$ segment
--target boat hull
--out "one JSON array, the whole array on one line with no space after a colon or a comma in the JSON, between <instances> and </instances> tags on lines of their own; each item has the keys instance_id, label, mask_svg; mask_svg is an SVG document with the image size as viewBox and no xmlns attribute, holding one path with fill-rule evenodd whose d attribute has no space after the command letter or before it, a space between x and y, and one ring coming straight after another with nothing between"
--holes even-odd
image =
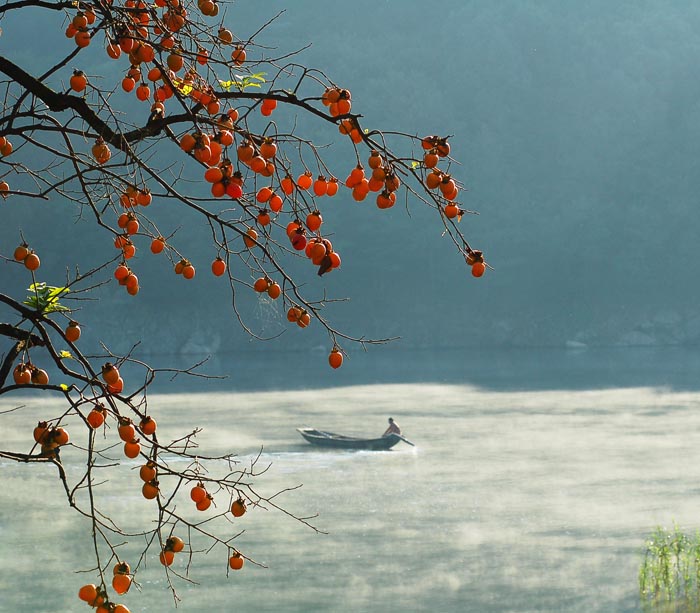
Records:
<instances>
[{"instance_id":1,"label":"boat hull","mask_svg":"<svg viewBox=\"0 0 700 613\"><path fill-rule=\"evenodd\" d=\"M371 439L345 436L325 431L321 431L311 428L297 428L298 431L305 440L314 445L328 448L366 450L387 450L394 446L404 438L393 433L386 436Z\"/></svg>"}]
</instances>

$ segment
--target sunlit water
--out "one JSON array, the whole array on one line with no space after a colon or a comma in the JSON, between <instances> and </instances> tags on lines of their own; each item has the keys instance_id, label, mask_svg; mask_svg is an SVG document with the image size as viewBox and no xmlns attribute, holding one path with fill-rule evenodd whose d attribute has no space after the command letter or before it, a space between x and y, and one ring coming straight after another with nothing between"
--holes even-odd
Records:
<instances>
[{"instance_id":1,"label":"sunlit water","mask_svg":"<svg viewBox=\"0 0 700 613\"><path fill-rule=\"evenodd\" d=\"M176 580L180 611L310 612L323 611L623 612L640 610L637 579L645 538L655 526L676 524L690 533L700 526L700 488L697 481L700 392L652 386L565 390L489 390L474 385L425 382L363 385L291 391L182 393L149 397L150 412L158 419L160 438L180 437L195 423L205 425L198 439L203 453L237 452L247 462L263 450L258 466L272 465L258 480L258 489L268 494L302 483L277 501L296 515L319 515L311 522L326 534L319 534L278 512L253 508L229 530L245 529L235 544L267 569L250 565L227 576L225 550L194 556L190 576L199 586ZM88 523L69 510L51 466L26 466L0 463L0 612L88 611L76 598L78 586L94 580L94 573L75 574L92 566ZM416 447L401 444L388 452L320 451L303 442L294 428L306 425L352 434L374 434L383 431L388 415L395 417ZM152 519L153 505L141 498L138 475L123 471L98 490L112 516L131 528ZM169 611L174 603L153 549L147 566L137 575L143 591L133 590L122 599L133 611ZM55 416L50 406L31 398L24 409L2 417L3 447L24 449L38 418ZM123 558L136 557L137 542L123 547ZM63 461L80 458L77 450L66 449ZM2 410L21 403L3 399Z\"/></svg>"}]
</instances>

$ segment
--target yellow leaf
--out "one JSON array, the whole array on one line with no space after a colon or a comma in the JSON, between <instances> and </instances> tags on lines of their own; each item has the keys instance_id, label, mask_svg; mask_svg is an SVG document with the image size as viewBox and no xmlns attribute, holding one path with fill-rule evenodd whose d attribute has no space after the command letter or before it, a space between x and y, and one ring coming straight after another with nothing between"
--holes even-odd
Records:
<instances>
[{"instance_id":1,"label":"yellow leaf","mask_svg":"<svg viewBox=\"0 0 700 613\"><path fill-rule=\"evenodd\" d=\"M174 80L173 83L178 90L185 96L189 95L193 90L192 86L182 81L178 80Z\"/></svg>"}]
</instances>

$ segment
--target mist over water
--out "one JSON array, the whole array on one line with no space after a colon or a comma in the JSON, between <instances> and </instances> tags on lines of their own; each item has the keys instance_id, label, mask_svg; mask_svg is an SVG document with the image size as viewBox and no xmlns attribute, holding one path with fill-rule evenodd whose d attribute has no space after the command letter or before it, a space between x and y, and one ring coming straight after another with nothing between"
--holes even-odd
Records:
<instances>
[{"instance_id":1,"label":"mist over water","mask_svg":"<svg viewBox=\"0 0 700 613\"><path fill-rule=\"evenodd\" d=\"M295 514L320 516L310 521L326 534L320 534L273 510L253 509L230 529L245 528L235 545L267 568L250 565L226 578L225 551L195 556L191 576L200 587L176 581L181 611L218 610L266 611L414 611L475 612L532 611L623 612L640 610L636 581L646 536L658 525L671 526L674 521L688 533L698 528L697 444L693 434L700 426L700 389L662 384L663 377L648 368L649 386L614 387L592 383L589 387L532 389L528 371L511 373L511 388L440 382L371 384L288 390L158 394L149 397L149 410L158 420L160 438L177 438L195 421L205 427L198 439L203 454L235 450L243 461L271 467L259 477L258 490L268 494L303 483L275 500ZM90 565L89 526L72 515L50 468L2 464L5 486L0 493L0 611L36 612L36 594L48 594L58 610L77 610L76 589L93 576L73 573L77 561ZM401 444L389 452L320 451L304 442L294 428L307 425L350 434L380 434L391 414L417 447ZM122 470L100 489L112 514L131 528L152 517L153 506L141 498L138 475ZM154 551L137 577L144 587L122 598L133 611L163 611L170 596ZM2 435L14 449L32 437L27 425L52 412L45 402L27 401L26 408L11 414ZM66 573L38 574L30 570L38 551L52 568L66 568ZM632 355L627 375L640 371L639 355ZM136 555L136 543L123 548L126 559ZM80 456L75 450L66 449L64 462ZM180 504L185 510L189 502L185 493ZM674 370L668 353L665 367Z\"/></svg>"}]
</instances>

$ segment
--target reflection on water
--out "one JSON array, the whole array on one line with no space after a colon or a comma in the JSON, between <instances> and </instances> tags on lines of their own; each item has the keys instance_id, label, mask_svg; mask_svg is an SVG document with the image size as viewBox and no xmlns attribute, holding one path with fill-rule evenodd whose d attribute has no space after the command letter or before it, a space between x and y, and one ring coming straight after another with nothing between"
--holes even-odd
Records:
<instances>
[{"instance_id":1,"label":"reflection on water","mask_svg":"<svg viewBox=\"0 0 700 613\"><path fill-rule=\"evenodd\" d=\"M237 546L269 568L250 566L226 578L225 551L195 557L191 577L203 585L178 584L182 612L217 610L295 612L328 611L619 612L638 611L637 574L646 535L658 524L669 526L674 521L687 532L699 527L700 488L697 484L698 447L694 435L700 427L700 392L689 385L691 360L678 360L675 371L668 355L659 368L648 368L657 360L595 361L584 366L584 355L573 356L582 369L559 377L568 382L589 377L590 386L547 385L556 378L555 360L531 356L529 368L511 372L511 385L497 385L505 371L487 372L488 360L479 366L460 364L472 378L481 367L485 386L454 382L396 383L270 391L228 391L151 395L148 409L158 420L161 437L178 438L195 420L205 426L199 439L202 450L214 454L235 449L246 462L261 454L260 465L272 464L257 483L260 490L270 494L290 485L304 484L278 500L296 514L318 515L313 524L329 534L319 534L272 510L253 509L245 516ZM78 587L93 575L73 574L70 570L89 568L88 525L70 513L50 467L3 465L0 495L0 611L82 610L75 596ZM375 434L384 430L387 415L394 416L417 447L401 444L388 452L320 451L304 442L294 428L305 425L352 434ZM152 508L141 499L137 475L123 471L102 489L112 513L135 523L151 519ZM124 597L132 611L169 611L171 600L158 562L153 559L137 577L143 588ZM30 437L34 420L51 409L31 401L24 410L3 416L3 437L9 446ZM614 362L615 369L596 382L591 374ZM456 369L453 355L439 372L448 373ZM647 384L630 386L647 368ZM136 544L124 547L125 557L136 556ZM537 371L536 364L548 363L554 371ZM558 361L560 371L570 358Z\"/></svg>"}]
</instances>

